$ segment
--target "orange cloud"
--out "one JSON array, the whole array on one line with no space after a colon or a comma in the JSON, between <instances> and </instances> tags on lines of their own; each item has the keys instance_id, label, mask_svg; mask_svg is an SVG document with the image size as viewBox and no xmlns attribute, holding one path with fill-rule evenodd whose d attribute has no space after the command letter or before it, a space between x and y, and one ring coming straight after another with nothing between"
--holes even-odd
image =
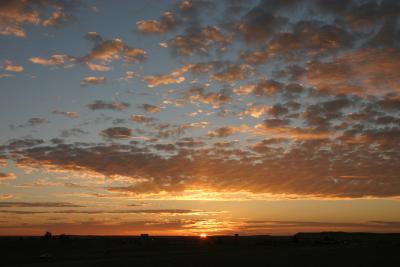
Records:
<instances>
[{"instance_id":1,"label":"orange cloud","mask_svg":"<svg viewBox=\"0 0 400 267\"><path fill-rule=\"evenodd\" d=\"M105 83L107 78L103 77L87 76L89 77L86 77L82 80L81 85L82 86L97 85L101 85Z\"/></svg>"},{"instance_id":2,"label":"orange cloud","mask_svg":"<svg viewBox=\"0 0 400 267\"><path fill-rule=\"evenodd\" d=\"M14 180L16 179L16 175L14 173L10 172L8 173L0 172L0 181L9 180Z\"/></svg>"},{"instance_id":3,"label":"orange cloud","mask_svg":"<svg viewBox=\"0 0 400 267\"><path fill-rule=\"evenodd\" d=\"M37 64L44 65L48 65L52 66L57 65L62 65L66 64L69 59L70 61L70 57L66 55L62 54L54 54L56 55L52 55L49 59L47 59L40 57L32 57L29 59L32 63Z\"/></svg>"},{"instance_id":4,"label":"orange cloud","mask_svg":"<svg viewBox=\"0 0 400 267\"><path fill-rule=\"evenodd\" d=\"M9 60L5 60L3 65L3 69L7 71L16 72L21 72L25 69L22 66L13 64L13 62Z\"/></svg>"},{"instance_id":5,"label":"orange cloud","mask_svg":"<svg viewBox=\"0 0 400 267\"><path fill-rule=\"evenodd\" d=\"M146 21L142 20L137 22L136 25L138 30L143 33L163 34L171 30L175 27L178 22L175 18L173 14L173 13L166 11L168 12L164 12L163 16L161 17L160 21L154 20L148 20Z\"/></svg>"},{"instance_id":6,"label":"orange cloud","mask_svg":"<svg viewBox=\"0 0 400 267\"><path fill-rule=\"evenodd\" d=\"M397 49L383 49L371 48L347 53L333 61L324 63L314 61L307 64L307 81L319 90L323 90L347 93L370 94L383 94L394 91L398 92L400 85L400 79L396 72L400 67L400 51Z\"/></svg>"},{"instance_id":7,"label":"orange cloud","mask_svg":"<svg viewBox=\"0 0 400 267\"><path fill-rule=\"evenodd\" d=\"M152 75L144 76L143 80L147 82L149 88L150 87L155 87L160 85L179 84L185 81L185 77L182 75L191 69L193 65L191 64L187 64L182 67L178 69L175 70L169 74L161 75Z\"/></svg>"}]
</instances>

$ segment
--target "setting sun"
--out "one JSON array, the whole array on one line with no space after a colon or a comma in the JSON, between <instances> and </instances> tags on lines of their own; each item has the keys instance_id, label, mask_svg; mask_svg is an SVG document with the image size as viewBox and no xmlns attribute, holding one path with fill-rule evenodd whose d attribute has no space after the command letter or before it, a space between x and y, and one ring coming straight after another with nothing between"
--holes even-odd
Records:
<instances>
[{"instance_id":1,"label":"setting sun","mask_svg":"<svg viewBox=\"0 0 400 267\"><path fill-rule=\"evenodd\" d=\"M203 233L199 235L201 237L199 238L205 239L203 238L207 238L207 234Z\"/></svg>"}]
</instances>

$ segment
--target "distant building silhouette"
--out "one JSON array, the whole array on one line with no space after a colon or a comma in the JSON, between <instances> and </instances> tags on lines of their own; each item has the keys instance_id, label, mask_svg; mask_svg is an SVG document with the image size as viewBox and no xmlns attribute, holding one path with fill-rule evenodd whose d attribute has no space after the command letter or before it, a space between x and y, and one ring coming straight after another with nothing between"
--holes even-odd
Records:
<instances>
[{"instance_id":1,"label":"distant building silhouette","mask_svg":"<svg viewBox=\"0 0 400 267\"><path fill-rule=\"evenodd\" d=\"M48 240L52 239L52 233L50 232L46 232L43 237L43 239Z\"/></svg>"}]
</instances>

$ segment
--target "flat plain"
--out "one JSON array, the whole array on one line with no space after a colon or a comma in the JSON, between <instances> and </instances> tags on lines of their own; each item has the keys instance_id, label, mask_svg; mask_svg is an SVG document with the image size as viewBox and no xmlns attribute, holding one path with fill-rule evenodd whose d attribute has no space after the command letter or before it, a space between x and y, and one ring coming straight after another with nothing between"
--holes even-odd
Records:
<instances>
[{"instance_id":1,"label":"flat plain","mask_svg":"<svg viewBox=\"0 0 400 267\"><path fill-rule=\"evenodd\" d=\"M160 236L154 237L119 236L115 237L85 236L72 236L54 237L47 239L40 237L0 237L0 253L1 259L0 266L150 266L292 266L296 267L307 266L400 266L400 234L339 233L301 233L293 236L211 236L206 238L194 237L164 237Z\"/></svg>"}]
</instances>

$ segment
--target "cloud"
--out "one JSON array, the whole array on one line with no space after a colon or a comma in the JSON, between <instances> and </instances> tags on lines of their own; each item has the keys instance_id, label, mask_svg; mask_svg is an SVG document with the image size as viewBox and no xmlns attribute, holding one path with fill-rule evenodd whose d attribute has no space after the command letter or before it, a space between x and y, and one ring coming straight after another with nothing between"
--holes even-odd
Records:
<instances>
[{"instance_id":1,"label":"cloud","mask_svg":"<svg viewBox=\"0 0 400 267\"><path fill-rule=\"evenodd\" d=\"M5 60L3 65L3 69L7 71L14 72L21 72L25 69L22 66L13 64L13 62L9 60Z\"/></svg>"},{"instance_id":2,"label":"cloud","mask_svg":"<svg viewBox=\"0 0 400 267\"><path fill-rule=\"evenodd\" d=\"M174 16L172 12L170 12L166 11L160 19L160 21L154 20L142 20L137 22L136 25L137 28L140 32L150 34L163 34L168 32L174 29L179 22Z\"/></svg>"},{"instance_id":3,"label":"cloud","mask_svg":"<svg viewBox=\"0 0 400 267\"><path fill-rule=\"evenodd\" d=\"M60 136L64 138L73 137L80 137L82 135L87 134L89 133L79 128L70 128L72 129L68 129L62 130Z\"/></svg>"},{"instance_id":4,"label":"cloud","mask_svg":"<svg viewBox=\"0 0 400 267\"><path fill-rule=\"evenodd\" d=\"M178 55L187 56L191 56L195 53L209 54L208 53L210 49L216 49L221 52L226 50L227 45L232 41L232 37L223 33L218 27L214 26L209 26L202 28L187 28L184 34L175 36L174 38L168 41L168 46L172 48Z\"/></svg>"},{"instance_id":5,"label":"cloud","mask_svg":"<svg viewBox=\"0 0 400 267\"><path fill-rule=\"evenodd\" d=\"M105 83L106 82L106 78L104 77L89 76L87 77L86 77L82 80L81 85L82 86L97 85L101 85Z\"/></svg>"},{"instance_id":6,"label":"cloud","mask_svg":"<svg viewBox=\"0 0 400 267\"><path fill-rule=\"evenodd\" d=\"M0 202L0 207L3 208L17 208L36 207L56 208L61 207L83 207L83 206L70 203L66 202Z\"/></svg>"},{"instance_id":7,"label":"cloud","mask_svg":"<svg viewBox=\"0 0 400 267\"><path fill-rule=\"evenodd\" d=\"M0 194L0 200L8 199L12 199L13 197L13 195L11 194Z\"/></svg>"},{"instance_id":8,"label":"cloud","mask_svg":"<svg viewBox=\"0 0 400 267\"><path fill-rule=\"evenodd\" d=\"M31 118L27 121L26 126L35 126L48 123L48 120L44 118L33 117L35 118ZM25 126L23 125L22 125L23 127Z\"/></svg>"},{"instance_id":9,"label":"cloud","mask_svg":"<svg viewBox=\"0 0 400 267\"><path fill-rule=\"evenodd\" d=\"M182 67L178 69L175 70L169 74L157 75L150 75L144 76L143 80L147 82L147 86L152 88L157 86L164 85L175 84L179 84L185 81L185 77L182 75L191 69L193 65L191 64L187 64Z\"/></svg>"},{"instance_id":10,"label":"cloud","mask_svg":"<svg viewBox=\"0 0 400 267\"><path fill-rule=\"evenodd\" d=\"M277 81L273 80L262 80L255 84L254 83L246 85L240 86L237 90L236 88L235 92L240 95L245 94L253 94L257 96L270 96L278 93L282 91L284 87L285 86L281 83Z\"/></svg>"},{"instance_id":11,"label":"cloud","mask_svg":"<svg viewBox=\"0 0 400 267\"><path fill-rule=\"evenodd\" d=\"M0 78L7 78L14 77L14 75L13 74L5 73L0 73Z\"/></svg>"},{"instance_id":12,"label":"cloud","mask_svg":"<svg viewBox=\"0 0 400 267\"><path fill-rule=\"evenodd\" d=\"M320 25L319 23L306 21L301 21L294 26L293 32L285 32L274 35L272 40L266 45L266 53L271 56L281 55L288 56L302 51L310 56L314 56L331 50L335 50L352 47L352 36L345 30L334 25Z\"/></svg>"},{"instance_id":13,"label":"cloud","mask_svg":"<svg viewBox=\"0 0 400 267\"><path fill-rule=\"evenodd\" d=\"M112 127L106 129L101 132L101 135L107 138L116 138L120 139L129 138L131 135L133 131L132 129L124 127Z\"/></svg>"},{"instance_id":14,"label":"cloud","mask_svg":"<svg viewBox=\"0 0 400 267\"><path fill-rule=\"evenodd\" d=\"M8 2L8 3L5 2L1 4L0 9L0 35L12 35L18 37L26 37L26 34L22 26L25 24L39 24L41 20L40 18L40 14L37 10L30 8L30 3L27 1L22 1L17 0L17 1Z\"/></svg>"},{"instance_id":15,"label":"cloud","mask_svg":"<svg viewBox=\"0 0 400 267\"><path fill-rule=\"evenodd\" d=\"M181 209L147 209L135 210L130 210L54 210L50 211L34 210L30 211L24 210L0 210L0 213L6 213L23 215L40 214L162 214L185 214L200 213L196 211ZM43 206L38 206L32 205L34 206L23 206L26 207L41 207ZM62 206L46 206L49 207L64 207ZM1 202L0 203L0 207L2 207ZM36 202L32 204L37 204Z\"/></svg>"},{"instance_id":16,"label":"cloud","mask_svg":"<svg viewBox=\"0 0 400 267\"><path fill-rule=\"evenodd\" d=\"M261 42L265 40L270 37L284 25L287 21L287 19L283 17L276 17L272 12L270 6L267 1L263 1L258 5L251 9L242 19L237 27L238 30L243 34L244 38L247 42Z\"/></svg>"},{"instance_id":17,"label":"cloud","mask_svg":"<svg viewBox=\"0 0 400 267\"><path fill-rule=\"evenodd\" d=\"M40 139L31 139L27 138L29 139L12 139L8 141L7 147L10 149L15 149L27 147L31 147L45 143L44 142L44 140Z\"/></svg>"},{"instance_id":18,"label":"cloud","mask_svg":"<svg viewBox=\"0 0 400 267\"><path fill-rule=\"evenodd\" d=\"M222 90L218 92L210 92L206 93L204 88L202 87L195 87L190 89L185 92L185 97L190 101L193 103L199 102L205 104L209 104L213 106L214 108L218 108L222 105L230 101L231 99L229 90Z\"/></svg>"},{"instance_id":19,"label":"cloud","mask_svg":"<svg viewBox=\"0 0 400 267\"><path fill-rule=\"evenodd\" d=\"M134 221L130 220L120 221L110 224L104 221L92 220L82 220L75 222L62 222L40 223L20 224L18 223L1 227L0 232L9 234L18 235L18 233L25 232L30 234L41 235L44 227L48 230L54 233L63 233L68 228L68 234L81 235L104 235L105 232L109 235L121 235L121 233L132 235L139 235L144 232L156 235L161 235L166 232L180 234L187 232L186 226L188 226L193 223L191 220L177 220L179 219L168 220L164 218L160 220L144 220Z\"/></svg>"},{"instance_id":20,"label":"cloud","mask_svg":"<svg viewBox=\"0 0 400 267\"><path fill-rule=\"evenodd\" d=\"M125 47L124 52L124 61L132 63L144 61L146 58L146 56L147 52L141 49L137 48L133 48Z\"/></svg>"},{"instance_id":21,"label":"cloud","mask_svg":"<svg viewBox=\"0 0 400 267\"><path fill-rule=\"evenodd\" d=\"M302 234L302 232L322 232L326 231L355 232L392 232L399 227L398 222L384 221L351 222L347 222L303 221L266 221L261 220L247 221L243 223L238 227L240 230L250 234L253 233L263 233L268 232L292 234L299 232L296 236L300 239L312 238L306 234ZM325 235L317 233L313 238L321 238Z\"/></svg>"},{"instance_id":22,"label":"cloud","mask_svg":"<svg viewBox=\"0 0 400 267\"><path fill-rule=\"evenodd\" d=\"M157 106L156 106L149 104L143 104L141 107L147 112L151 113L155 113L160 111L160 108Z\"/></svg>"},{"instance_id":23,"label":"cloud","mask_svg":"<svg viewBox=\"0 0 400 267\"><path fill-rule=\"evenodd\" d=\"M102 63L107 63L116 60L120 59L122 57L125 61L130 62L137 62L142 61L146 58L146 53L144 50L137 48L133 48L126 46L122 40L118 38L113 39L101 41L97 43L87 56L87 61L98 61Z\"/></svg>"},{"instance_id":24,"label":"cloud","mask_svg":"<svg viewBox=\"0 0 400 267\"><path fill-rule=\"evenodd\" d=\"M126 71L124 76L118 79L128 81L136 77L137 75L138 74L132 71Z\"/></svg>"},{"instance_id":25,"label":"cloud","mask_svg":"<svg viewBox=\"0 0 400 267\"><path fill-rule=\"evenodd\" d=\"M265 126L268 128L272 128L288 126L290 122L289 120L285 119L280 119L274 118L272 119L268 119L264 120Z\"/></svg>"},{"instance_id":26,"label":"cloud","mask_svg":"<svg viewBox=\"0 0 400 267\"><path fill-rule=\"evenodd\" d=\"M70 16L64 12L63 8L61 7L57 7L50 16L46 19L42 21L41 25L46 27L49 26L59 26L63 24L65 22L70 20Z\"/></svg>"},{"instance_id":27,"label":"cloud","mask_svg":"<svg viewBox=\"0 0 400 267\"><path fill-rule=\"evenodd\" d=\"M379 197L394 197L400 195L398 184L399 167L397 163L399 153L392 153L389 160L381 156L388 147L377 147L379 152L369 150L367 146L343 142L330 143L328 138L314 139L290 139L289 143L284 143L285 149L275 146L280 143L264 144L264 149L252 152L241 149L192 149L187 146L185 150L173 152L168 158L133 144L129 147L124 146L87 144L83 146L76 144L68 144L22 148L17 150L10 148L12 153L6 154L20 166L41 166L45 163L55 169L93 172L108 176L120 175L132 180L133 184L115 187L110 186L109 190L119 192L130 192L136 194L158 194L164 192L181 192L192 189L199 189L212 192L245 192L294 195L300 196L319 197L353 198L370 196ZM374 138L374 143L392 139L390 149L399 145L398 139L393 139L398 133L393 132L388 136L368 134L369 138ZM232 129L217 131L218 136L232 135ZM365 179L342 179L341 176L365 176ZM301 129L291 129L296 134L302 134ZM356 165L361 161L365 161L366 165ZM269 132L264 132L263 137L267 136ZM137 181L137 177L144 178Z\"/></svg>"},{"instance_id":28,"label":"cloud","mask_svg":"<svg viewBox=\"0 0 400 267\"><path fill-rule=\"evenodd\" d=\"M101 100L97 100L92 103L87 105L88 108L92 110L100 110L105 109L112 110L121 111L131 106L129 105L131 104L124 102L117 102L119 101L109 102Z\"/></svg>"},{"instance_id":29,"label":"cloud","mask_svg":"<svg viewBox=\"0 0 400 267\"><path fill-rule=\"evenodd\" d=\"M230 65L227 67L222 71L214 74L212 77L213 80L221 82L232 82L240 80L243 80L253 73L253 69L250 65L244 64L232 64L234 65Z\"/></svg>"},{"instance_id":30,"label":"cloud","mask_svg":"<svg viewBox=\"0 0 400 267\"><path fill-rule=\"evenodd\" d=\"M99 43L103 41L103 38L96 32L88 32L85 34L85 38L95 43Z\"/></svg>"},{"instance_id":31,"label":"cloud","mask_svg":"<svg viewBox=\"0 0 400 267\"><path fill-rule=\"evenodd\" d=\"M0 172L0 181L8 180L12 180L16 179L16 175L14 173L10 172L8 173Z\"/></svg>"},{"instance_id":32,"label":"cloud","mask_svg":"<svg viewBox=\"0 0 400 267\"><path fill-rule=\"evenodd\" d=\"M154 87L162 85L177 84L179 84L185 81L185 77L181 76L177 76L161 75L148 75L143 78L143 80L147 82L148 85L146 86L150 87Z\"/></svg>"},{"instance_id":33,"label":"cloud","mask_svg":"<svg viewBox=\"0 0 400 267\"><path fill-rule=\"evenodd\" d=\"M49 137L50 143L31 138L13 140L0 147L0 152L16 162L17 166L93 172L118 180L110 183L108 191L141 195L164 194L170 196L192 190L217 193L236 192L322 198L399 197L398 173L400 120L399 111L399 75L398 18L399 5L393 1L284 1L266 0L256 3L244 1L216 4L211 1L179 1L155 20L142 20L136 23L137 30L146 34L169 34L155 43L171 49L175 56L191 56L190 61L182 57L178 58L179 67L162 73L141 73L149 66L137 66L134 72L124 70L114 77L119 81L128 80L138 76L150 88L161 86L174 88L127 92L135 96L134 107L144 114L118 118L102 116L93 123L108 123L96 131L104 137L104 143L71 143L69 137L88 137L82 128L60 129L62 139ZM31 62L44 65L66 67L72 64L81 64L93 71L109 71L118 67L113 65L117 61L123 64L142 61L148 56L145 50L130 46L120 38L107 39L94 32L89 32L84 36L94 46L80 58L60 53L46 57L31 58ZM105 110L124 111L132 105L126 102L97 100L86 106L91 110ZM37 25L52 24L63 17L56 9L48 10L45 20L38 12ZM103 83L102 77L88 76L82 85ZM36 125L42 123L38 118L22 125ZM30 19L9 25L24 27ZM66 112L55 110L54 115L75 116ZM25 15L35 15L35 9L23 11ZM183 122L170 122L179 117ZM204 20L205 14L213 19ZM187 82L191 85L182 89ZM134 122L135 129L129 127Z\"/></svg>"},{"instance_id":34,"label":"cloud","mask_svg":"<svg viewBox=\"0 0 400 267\"><path fill-rule=\"evenodd\" d=\"M262 105L253 105L255 104L251 105L245 110L240 114L243 115L247 115L251 116L255 118L258 118L265 114L270 108L270 107Z\"/></svg>"},{"instance_id":35,"label":"cloud","mask_svg":"<svg viewBox=\"0 0 400 267\"><path fill-rule=\"evenodd\" d=\"M319 90L332 91L345 93L372 94L383 94L394 91L397 92L400 87L400 80L397 74L397 70L400 66L400 51L397 49L378 49L373 48L369 49L361 49L357 51L347 53L329 62L322 62L314 61L307 64L307 81Z\"/></svg>"},{"instance_id":36,"label":"cloud","mask_svg":"<svg viewBox=\"0 0 400 267\"><path fill-rule=\"evenodd\" d=\"M32 57L29 59L32 63L42 65L48 66L52 66L65 65L68 61L72 59L72 58L64 54L54 54L48 59L47 59L40 57Z\"/></svg>"},{"instance_id":37,"label":"cloud","mask_svg":"<svg viewBox=\"0 0 400 267\"><path fill-rule=\"evenodd\" d=\"M52 114L61 115L65 116L72 119L75 118L76 118L80 115L79 114L78 112L68 112L56 110L55 109L52 113Z\"/></svg>"},{"instance_id":38,"label":"cloud","mask_svg":"<svg viewBox=\"0 0 400 267\"><path fill-rule=\"evenodd\" d=\"M234 127L225 126L217 129L213 131L209 131L208 134L209 137L217 137L221 138L222 137L226 137L231 135L235 133L238 129Z\"/></svg>"},{"instance_id":39,"label":"cloud","mask_svg":"<svg viewBox=\"0 0 400 267\"><path fill-rule=\"evenodd\" d=\"M267 50L261 50L259 51L249 51L243 52L240 54L240 58L248 64L253 65L261 64L266 62L269 58L270 56Z\"/></svg>"},{"instance_id":40,"label":"cloud","mask_svg":"<svg viewBox=\"0 0 400 267\"><path fill-rule=\"evenodd\" d=\"M147 123L152 122L156 119L152 117L147 117L143 115L132 115L130 119L134 122L139 123Z\"/></svg>"},{"instance_id":41,"label":"cloud","mask_svg":"<svg viewBox=\"0 0 400 267\"><path fill-rule=\"evenodd\" d=\"M111 70L111 68L107 66L101 64L97 64L90 62L86 62L87 67L91 70L94 71L106 72Z\"/></svg>"}]
</instances>

